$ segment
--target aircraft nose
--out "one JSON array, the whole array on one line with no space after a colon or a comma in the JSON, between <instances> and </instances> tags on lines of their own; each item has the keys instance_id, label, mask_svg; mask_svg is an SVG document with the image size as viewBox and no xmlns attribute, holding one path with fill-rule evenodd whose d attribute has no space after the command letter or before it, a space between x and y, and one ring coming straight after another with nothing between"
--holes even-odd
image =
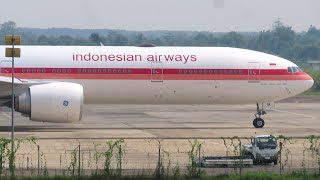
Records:
<instances>
[{"instance_id":1,"label":"aircraft nose","mask_svg":"<svg viewBox=\"0 0 320 180\"><path fill-rule=\"evenodd\" d=\"M313 86L314 82L314 81L312 77L308 75L309 76L308 80L305 81L305 87L307 91L309 89Z\"/></svg>"}]
</instances>

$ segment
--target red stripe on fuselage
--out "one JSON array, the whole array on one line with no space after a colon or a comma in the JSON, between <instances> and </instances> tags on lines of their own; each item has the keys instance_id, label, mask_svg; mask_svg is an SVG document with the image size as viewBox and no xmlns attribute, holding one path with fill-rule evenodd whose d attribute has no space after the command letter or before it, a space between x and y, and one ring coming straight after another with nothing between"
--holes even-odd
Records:
<instances>
[{"instance_id":1,"label":"red stripe on fuselage","mask_svg":"<svg viewBox=\"0 0 320 180\"><path fill-rule=\"evenodd\" d=\"M259 69L261 70L254 69L250 70L246 69L159 69L155 68L151 72L150 68L15 68L15 77L23 79L94 79L137 80L164 79L162 80L311 80L310 76L303 72L290 73L285 69ZM11 76L11 68L1 68L0 76Z\"/></svg>"}]
</instances>

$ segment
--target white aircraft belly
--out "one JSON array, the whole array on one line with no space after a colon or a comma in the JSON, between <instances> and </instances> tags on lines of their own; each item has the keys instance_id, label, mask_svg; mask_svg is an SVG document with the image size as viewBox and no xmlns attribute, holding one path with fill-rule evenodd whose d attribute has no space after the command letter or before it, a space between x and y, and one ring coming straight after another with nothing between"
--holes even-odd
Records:
<instances>
[{"instance_id":1,"label":"white aircraft belly","mask_svg":"<svg viewBox=\"0 0 320 180\"><path fill-rule=\"evenodd\" d=\"M274 101L280 99L287 95L287 93L282 86L278 85L282 82L270 82L248 83L248 81L203 81L195 80L197 81L187 80L189 81L174 80L159 82L154 82L143 80L81 80L71 81L77 83L84 85L84 99L85 103L133 104L241 104Z\"/></svg>"}]
</instances>

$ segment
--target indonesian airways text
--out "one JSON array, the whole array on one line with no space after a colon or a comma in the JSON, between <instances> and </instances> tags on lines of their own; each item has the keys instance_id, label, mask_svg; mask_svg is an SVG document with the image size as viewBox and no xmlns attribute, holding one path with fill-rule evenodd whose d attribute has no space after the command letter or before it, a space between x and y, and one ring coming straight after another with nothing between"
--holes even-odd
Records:
<instances>
[{"instance_id":1,"label":"indonesian airways text","mask_svg":"<svg viewBox=\"0 0 320 180\"><path fill-rule=\"evenodd\" d=\"M184 64L188 63L189 62L194 62L198 60L198 59L197 55L193 54L151 54L147 55L133 54L125 54L127 53L119 54L98 54L88 53L84 54L75 53L74 52L72 57L73 61L111 61L109 62L118 61L126 61L131 62L144 61L144 60L152 62L153 61L157 61L180 62Z\"/></svg>"}]
</instances>

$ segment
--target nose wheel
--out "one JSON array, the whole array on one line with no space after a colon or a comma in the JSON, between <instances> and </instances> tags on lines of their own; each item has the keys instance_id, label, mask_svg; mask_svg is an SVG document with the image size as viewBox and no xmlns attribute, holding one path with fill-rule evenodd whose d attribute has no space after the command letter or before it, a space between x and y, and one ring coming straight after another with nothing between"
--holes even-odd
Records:
<instances>
[{"instance_id":1,"label":"nose wheel","mask_svg":"<svg viewBox=\"0 0 320 180\"><path fill-rule=\"evenodd\" d=\"M262 109L259 108L259 104L257 102L256 106L257 104L257 113L255 115L256 118L253 120L253 126L256 128L263 128L265 123L263 119L262 120L261 116L267 113Z\"/></svg>"},{"instance_id":2,"label":"nose wheel","mask_svg":"<svg viewBox=\"0 0 320 180\"><path fill-rule=\"evenodd\" d=\"M253 126L256 128L262 128L263 127L265 123L263 119L261 118L255 118L253 121Z\"/></svg>"}]
</instances>

